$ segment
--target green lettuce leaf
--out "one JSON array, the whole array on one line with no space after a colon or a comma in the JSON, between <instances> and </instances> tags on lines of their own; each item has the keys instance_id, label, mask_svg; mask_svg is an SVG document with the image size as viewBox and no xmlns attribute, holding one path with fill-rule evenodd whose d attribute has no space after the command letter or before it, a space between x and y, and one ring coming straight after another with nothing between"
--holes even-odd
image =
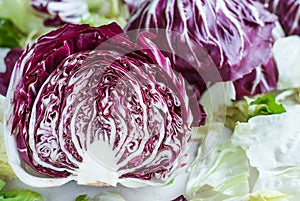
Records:
<instances>
[{"instance_id":1,"label":"green lettuce leaf","mask_svg":"<svg viewBox=\"0 0 300 201\"><path fill-rule=\"evenodd\" d=\"M251 102L250 102L249 106L255 106L249 113L248 115L248 119L255 116L262 115L280 114L286 112L286 110L283 106L282 104L278 103L277 102L275 98L275 94L267 94L257 98L257 99Z\"/></svg>"},{"instance_id":2,"label":"green lettuce leaf","mask_svg":"<svg viewBox=\"0 0 300 201\"><path fill-rule=\"evenodd\" d=\"M20 42L21 47L25 47L27 43L31 43L34 40L39 36L48 32L54 28L46 27L44 26L43 22L46 16L43 15L37 12L32 8L30 4L30 0L1 0L0 3L0 17L10 20L24 35L24 36Z\"/></svg>"},{"instance_id":3,"label":"green lettuce leaf","mask_svg":"<svg viewBox=\"0 0 300 201\"><path fill-rule=\"evenodd\" d=\"M0 191L0 199L0 201L5 201L42 201L44 200L42 196L38 193L30 190L28 190L12 189L14 190Z\"/></svg>"},{"instance_id":4,"label":"green lettuce leaf","mask_svg":"<svg viewBox=\"0 0 300 201\"><path fill-rule=\"evenodd\" d=\"M84 195L80 195L74 200L77 201L89 201L92 199L85 194Z\"/></svg>"},{"instance_id":5,"label":"green lettuce leaf","mask_svg":"<svg viewBox=\"0 0 300 201\"><path fill-rule=\"evenodd\" d=\"M0 180L0 201L42 201L44 200L42 196L39 193L29 190L14 189L10 190L3 190L3 186L4 187L6 183L2 180Z\"/></svg>"},{"instance_id":6,"label":"green lettuce leaf","mask_svg":"<svg viewBox=\"0 0 300 201\"><path fill-rule=\"evenodd\" d=\"M246 97L245 96L243 100L236 101L232 101L231 105L227 105L227 108L225 116L225 120L224 122L227 127L234 129L235 125L236 127L237 122L246 122L251 118L256 116L265 115L269 115L280 114L286 112L286 110L284 106L276 100L276 95L272 93L268 94L267 93L265 94L261 94L254 97Z\"/></svg>"},{"instance_id":7,"label":"green lettuce leaf","mask_svg":"<svg viewBox=\"0 0 300 201\"><path fill-rule=\"evenodd\" d=\"M22 37L24 37L24 36L16 26L9 20L4 18L0 18L0 47L7 47L12 48L19 47L22 45L20 44Z\"/></svg>"}]
</instances>

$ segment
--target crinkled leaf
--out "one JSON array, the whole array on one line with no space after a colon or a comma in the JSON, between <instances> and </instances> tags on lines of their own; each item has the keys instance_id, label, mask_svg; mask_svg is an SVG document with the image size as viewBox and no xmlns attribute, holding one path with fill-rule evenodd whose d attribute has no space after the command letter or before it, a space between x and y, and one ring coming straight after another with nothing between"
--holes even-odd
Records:
<instances>
[{"instance_id":1,"label":"crinkled leaf","mask_svg":"<svg viewBox=\"0 0 300 201\"><path fill-rule=\"evenodd\" d=\"M298 36L290 36L276 40L272 50L274 55L274 58L276 62L279 74L277 89L282 90L290 89L295 88L299 88L300 86L300 70L299 66L300 60L300 37Z\"/></svg>"},{"instance_id":2,"label":"crinkled leaf","mask_svg":"<svg viewBox=\"0 0 300 201\"><path fill-rule=\"evenodd\" d=\"M222 199L222 201L292 201L291 198L291 196L289 196L286 194L285 193L273 190L259 190L261 191L256 191L252 193L250 193L244 196L230 198L226 199ZM217 199L215 200L211 200L214 201L218 201Z\"/></svg>"},{"instance_id":3,"label":"crinkled leaf","mask_svg":"<svg viewBox=\"0 0 300 201\"><path fill-rule=\"evenodd\" d=\"M261 191L264 189L271 189L274 191L281 192L281 196L279 193L277 194L282 197L284 201L288 200L289 201L298 201L300 198L300 194L299 190L300 186L300 171L299 166L295 166L293 167L280 168L277 170L271 170L259 169L259 176L253 188L253 191Z\"/></svg>"},{"instance_id":4,"label":"crinkled leaf","mask_svg":"<svg viewBox=\"0 0 300 201\"><path fill-rule=\"evenodd\" d=\"M28 190L15 189L7 190L3 190L3 187L7 184L2 180L0 178L0 200L3 201L44 201L43 197L38 193L34 191Z\"/></svg>"},{"instance_id":5,"label":"crinkled leaf","mask_svg":"<svg viewBox=\"0 0 300 201\"><path fill-rule=\"evenodd\" d=\"M190 167L190 174L187 182L186 191L187 195L196 198L200 200L205 198L209 199L215 196L223 196L227 197L234 196L239 196L244 195L249 192L249 184L248 180L249 172L249 167L248 160L245 153L242 148L232 145L230 141L228 141L218 146L205 158L199 158L198 156L201 156L201 147L199 148L198 155L194 161Z\"/></svg>"},{"instance_id":6,"label":"crinkled leaf","mask_svg":"<svg viewBox=\"0 0 300 201\"><path fill-rule=\"evenodd\" d=\"M251 107L251 106L255 106L255 107L252 111L250 110L248 116L248 118L255 117L253 116L263 115L280 114L286 112L286 110L283 105L277 102L275 98L275 94L267 94L257 98L257 99L251 102L250 103L250 109Z\"/></svg>"},{"instance_id":7,"label":"crinkled leaf","mask_svg":"<svg viewBox=\"0 0 300 201\"><path fill-rule=\"evenodd\" d=\"M14 190L0 191L0 197L2 196L4 198L0 198L0 200L6 201L44 201L43 197L38 193L30 190L27 190L13 189Z\"/></svg>"},{"instance_id":8,"label":"crinkled leaf","mask_svg":"<svg viewBox=\"0 0 300 201\"><path fill-rule=\"evenodd\" d=\"M290 199L283 193L274 191L272 192L256 192L250 195L249 196L249 201L290 201Z\"/></svg>"},{"instance_id":9,"label":"crinkled leaf","mask_svg":"<svg viewBox=\"0 0 300 201\"><path fill-rule=\"evenodd\" d=\"M245 123L238 123L232 135L232 141L234 145L240 146L245 150L250 163L254 167L268 169L273 169L290 166L299 166L300 164L298 154L300 151L300 138L299 133L300 125L294 122L299 117L300 107L295 105L291 110L287 110L287 112L281 114L267 115L255 116Z\"/></svg>"}]
</instances>

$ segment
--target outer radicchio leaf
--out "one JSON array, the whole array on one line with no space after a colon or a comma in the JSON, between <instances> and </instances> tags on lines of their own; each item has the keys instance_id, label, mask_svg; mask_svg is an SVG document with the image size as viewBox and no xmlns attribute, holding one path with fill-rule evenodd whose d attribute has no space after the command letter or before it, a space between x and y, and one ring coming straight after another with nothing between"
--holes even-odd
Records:
<instances>
[{"instance_id":1,"label":"outer radicchio leaf","mask_svg":"<svg viewBox=\"0 0 300 201\"><path fill-rule=\"evenodd\" d=\"M287 35L300 35L300 1L298 0L258 0L263 3L264 3L265 7L270 11L277 15L279 19L278 19L281 24L283 27Z\"/></svg>"},{"instance_id":2,"label":"outer radicchio leaf","mask_svg":"<svg viewBox=\"0 0 300 201\"><path fill-rule=\"evenodd\" d=\"M97 27L91 27L87 25L66 25L41 37L33 45L28 46L15 66L7 99L6 132L12 134L7 136L7 145L14 148L8 151L8 156L18 177L24 182L30 185L47 186L61 185L71 180L76 180L79 184L90 185L116 185L120 183L131 187L143 185L163 185L172 178L176 171L182 167L186 166L188 143L190 138L193 121L199 122L202 117L192 115L192 110L200 112L196 104L192 107L189 103L192 97L187 96L188 92L183 77L174 73L170 62L147 37L154 37L149 33L141 33L134 44L116 23L105 26ZM25 167L20 164L19 159L13 150L17 151ZM27 169L31 169L35 174L29 173Z\"/></svg>"},{"instance_id":3,"label":"outer radicchio leaf","mask_svg":"<svg viewBox=\"0 0 300 201\"><path fill-rule=\"evenodd\" d=\"M0 75L0 94L4 96L6 96L7 91L13 69L16 62L19 58L24 50L21 48L14 48L9 51L4 59L5 65L6 65L6 69L5 72L2 73L1 71Z\"/></svg>"},{"instance_id":4,"label":"outer radicchio leaf","mask_svg":"<svg viewBox=\"0 0 300 201\"><path fill-rule=\"evenodd\" d=\"M88 18L90 14L89 12L87 3L83 1L79 0L31 0L31 6L38 11L46 13L50 15L50 17L44 21L45 26L59 26L68 23L76 24L80 23L82 19L86 19Z\"/></svg>"},{"instance_id":5,"label":"outer radicchio leaf","mask_svg":"<svg viewBox=\"0 0 300 201\"><path fill-rule=\"evenodd\" d=\"M251 96L262 93L271 91L275 89L277 85L278 77L278 70L275 63L274 59L271 55L268 60L254 69L252 72L237 80L233 82L235 88L236 94L236 100L240 100L241 99L245 96Z\"/></svg>"},{"instance_id":6,"label":"outer radicchio leaf","mask_svg":"<svg viewBox=\"0 0 300 201\"><path fill-rule=\"evenodd\" d=\"M165 0L145 0L138 8L134 10L126 28L134 36L143 29L156 33L157 37L155 41L158 46L171 61L175 69L183 74L190 84L198 86L200 92L203 91L203 84L210 82L235 80L240 78L254 70L257 66L265 62L270 53L273 41L272 38L272 31L276 17L264 9L262 3L245 0L218 0L220 1L206 0L197 1L191 0L177 1L173 0L169 1Z\"/></svg>"}]
</instances>

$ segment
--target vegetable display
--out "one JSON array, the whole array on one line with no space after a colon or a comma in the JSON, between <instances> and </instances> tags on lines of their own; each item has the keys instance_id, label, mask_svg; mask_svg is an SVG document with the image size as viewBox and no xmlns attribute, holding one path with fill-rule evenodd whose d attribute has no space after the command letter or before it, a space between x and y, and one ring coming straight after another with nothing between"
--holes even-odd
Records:
<instances>
[{"instance_id":1,"label":"vegetable display","mask_svg":"<svg viewBox=\"0 0 300 201\"><path fill-rule=\"evenodd\" d=\"M271 49L273 41L272 36L272 30L276 21L276 17L265 10L262 4L247 0L194 1L190 0L179 1L173 0L169 1L165 0L145 0L138 3L127 1L132 10L132 15L129 19L126 29L134 36L141 31L145 30L155 33L158 37L154 40L158 46L171 60L174 69L182 74L191 84L196 85L200 92L206 89L203 82L207 83L219 81L231 81L239 79L255 70L257 66L267 63L271 53ZM274 80L264 83L270 85L270 89L274 89ZM261 91L265 92L266 87L261 85ZM269 79L274 79L271 74Z\"/></svg>"},{"instance_id":2,"label":"vegetable display","mask_svg":"<svg viewBox=\"0 0 300 201\"><path fill-rule=\"evenodd\" d=\"M300 161L298 155L300 148L300 127L298 122L300 111L300 0L100 0L0 0L0 200L31 201L47 200L102 201L120 200L173 201L300 201Z\"/></svg>"},{"instance_id":3,"label":"vegetable display","mask_svg":"<svg viewBox=\"0 0 300 201\"><path fill-rule=\"evenodd\" d=\"M163 185L173 178L173 174L177 169L186 165L188 146L193 121L196 122L203 117L191 115L199 113L197 104L190 108L189 103L193 96L188 97L184 80L181 75L176 76L172 70L170 63L150 40L151 34L141 34L138 38L136 43L131 42L119 26L115 23L96 28L85 25L66 25L39 38L32 46L28 46L16 64L8 91L5 130L12 135L6 135L8 154L15 172L22 181L33 186L52 186L61 185L71 180L76 180L79 184L90 185L116 185L120 183L127 186ZM29 169L44 176L38 176L28 170Z\"/></svg>"}]
</instances>

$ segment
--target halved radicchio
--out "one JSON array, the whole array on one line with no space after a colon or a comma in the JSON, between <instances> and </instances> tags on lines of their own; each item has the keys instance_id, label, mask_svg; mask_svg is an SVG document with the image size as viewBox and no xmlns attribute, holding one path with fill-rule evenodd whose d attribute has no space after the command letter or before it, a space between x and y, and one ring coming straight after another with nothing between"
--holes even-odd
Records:
<instances>
[{"instance_id":1,"label":"halved radicchio","mask_svg":"<svg viewBox=\"0 0 300 201\"><path fill-rule=\"evenodd\" d=\"M27 184L40 187L61 185L71 180L76 180L79 184L88 185L115 185L119 183L131 187L143 185L162 185L169 181L181 167L186 165L187 153L193 120L199 121L200 116L195 117L190 110L197 111L198 106L194 105L192 110L189 103L193 97L187 95L186 85L181 75L175 75L168 59L164 57L154 44L148 39L154 35L142 32L135 43L131 42L119 26L115 23L101 27L91 27L87 25L66 25L41 37L32 45L27 47L15 66L8 91L6 118L6 141L9 160L18 177Z\"/></svg>"}]
</instances>

